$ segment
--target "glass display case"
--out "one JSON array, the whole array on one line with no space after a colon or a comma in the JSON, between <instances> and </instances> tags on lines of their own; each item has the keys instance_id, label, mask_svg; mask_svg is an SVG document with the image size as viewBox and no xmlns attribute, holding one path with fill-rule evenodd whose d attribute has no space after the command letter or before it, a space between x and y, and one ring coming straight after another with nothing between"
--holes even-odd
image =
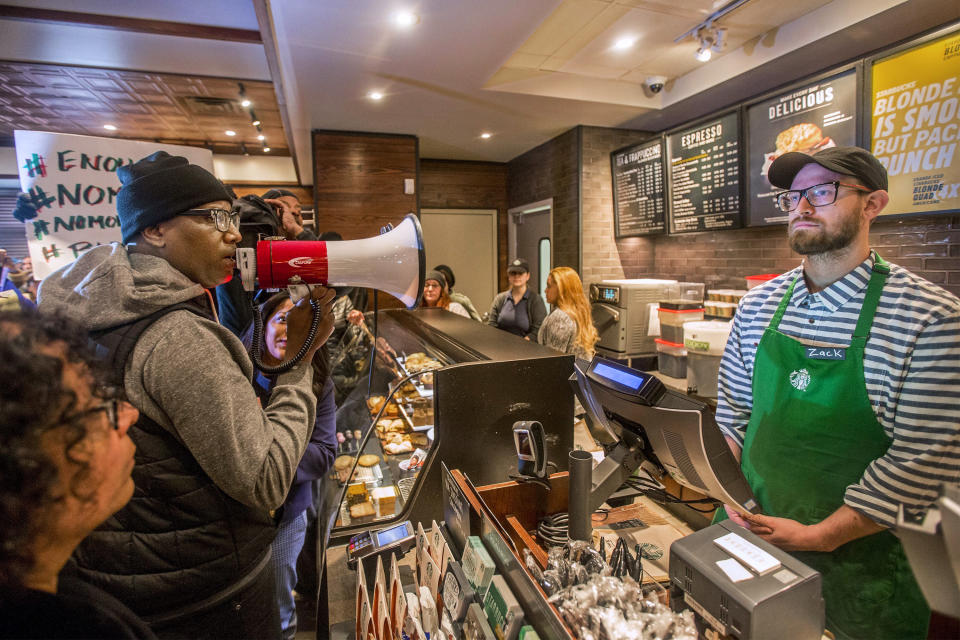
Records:
<instances>
[{"instance_id":1,"label":"glass display case","mask_svg":"<svg viewBox=\"0 0 960 640\"><path fill-rule=\"evenodd\" d=\"M379 312L373 371L358 380L338 409L340 451L323 489L331 545L341 543L356 533L396 521L442 519L442 486L439 461L463 470L477 482L485 484L507 480L516 471L517 459L511 434L514 421L537 420L544 425L549 459L563 471L573 438L573 392L567 381L573 370L573 357L440 309L388 310Z\"/></svg>"}]
</instances>

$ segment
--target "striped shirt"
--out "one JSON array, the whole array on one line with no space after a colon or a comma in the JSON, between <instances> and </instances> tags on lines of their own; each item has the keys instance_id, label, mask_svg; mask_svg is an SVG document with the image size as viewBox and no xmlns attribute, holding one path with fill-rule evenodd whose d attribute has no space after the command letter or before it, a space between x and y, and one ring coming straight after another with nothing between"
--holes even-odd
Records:
<instances>
[{"instance_id":1,"label":"striped shirt","mask_svg":"<svg viewBox=\"0 0 960 640\"><path fill-rule=\"evenodd\" d=\"M960 482L960 300L950 293L892 263L865 348L864 371L867 393L877 418L892 443L886 454L868 465L859 482L846 488L844 503L882 525L894 526L899 502L909 510L925 508L937 498L940 484ZM803 270L801 266L749 291L739 305L721 363L719 379L717 421L725 433L741 444L751 415L753 396L751 384L757 345L794 277ZM778 330L810 346L848 347L862 306L873 265L872 255L847 275L820 292L810 293L801 274Z\"/></svg>"}]
</instances>

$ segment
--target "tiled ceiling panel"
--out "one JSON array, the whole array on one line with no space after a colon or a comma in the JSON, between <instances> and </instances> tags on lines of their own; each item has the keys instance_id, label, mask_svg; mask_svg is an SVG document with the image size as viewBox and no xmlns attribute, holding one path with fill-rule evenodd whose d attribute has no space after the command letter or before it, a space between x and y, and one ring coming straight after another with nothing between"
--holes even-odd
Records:
<instances>
[{"instance_id":1,"label":"tiled ceiling panel","mask_svg":"<svg viewBox=\"0 0 960 640\"><path fill-rule=\"evenodd\" d=\"M264 135L273 155L287 155L288 151L273 87L269 82L206 77L195 77L127 71L0 61L0 138L12 139L14 129L52 129L64 133L136 139L152 139L166 143L211 147L218 153L239 153L243 142L251 153L261 153L262 142L256 136ZM240 85L253 104L249 109L241 106ZM261 122L260 132L251 123L250 108ZM106 123L118 127L114 132L103 129ZM236 131L235 137L225 135L227 130Z\"/></svg>"}]
</instances>

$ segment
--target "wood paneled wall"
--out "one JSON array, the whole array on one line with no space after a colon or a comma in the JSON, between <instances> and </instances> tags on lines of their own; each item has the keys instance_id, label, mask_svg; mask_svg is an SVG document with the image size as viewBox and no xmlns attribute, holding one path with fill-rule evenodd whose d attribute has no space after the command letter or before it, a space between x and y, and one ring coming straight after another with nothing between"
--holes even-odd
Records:
<instances>
[{"instance_id":1,"label":"wood paneled wall","mask_svg":"<svg viewBox=\"0 0 960 640\"><path fill-rule=\"evenodd\" d=\"M415 136L342 131L314 130L312 136L314 183L314 197L318 230L323 231L332 230L340 233L346 241L376 236L385 224L398 224L408 212L419 216L418 189L412 194L404 194L404 179L413 179L416 188L418 169L418 140ZM377 293L379 308L394 308L402 306L398 300L386 294Z\"/></svg>"},{"instance_id":2,"label":"wood paneled wall","mask_svg":"<svg viewBox=\"0 0 960 640\"><path fill-rule=\"evenodd\" d=\"M339 231L346 240L372 237L387 223L398 224L407 213L419 213L418 194L404 194L404 179L417 179L418 167L418 140L416 136L316 130L312 133L314 168L314 192L319 229Z\"/></svg>"},{"instance_id":3,"label":"wood paneled wall","mask_svg":"<svg viewBox=\"0 0 960 640\"><path fill-rule=\"evenodd\" d=\"M498 288L503 291L508 285L506 275L507 251L507 164L500 163L437 160L423 159L420 164L420 204L422 208L477 209L496 209L498 213Z\"/></svg>"}]
</instances>

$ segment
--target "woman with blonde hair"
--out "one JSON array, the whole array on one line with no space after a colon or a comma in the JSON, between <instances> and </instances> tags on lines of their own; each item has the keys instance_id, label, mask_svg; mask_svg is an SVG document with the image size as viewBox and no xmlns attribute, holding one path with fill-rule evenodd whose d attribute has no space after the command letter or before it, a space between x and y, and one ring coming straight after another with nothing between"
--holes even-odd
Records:
<instances>
[{"instance_id":1,"label":"woman with blonde hair","mask_svg":"<svg viewBox=\"0 0 960 640\"><path fill-rule=\"evenodd\" d=\"M556 267L549 272L546 284L545 295L547 303L554 307L541 326L538 337L539 343L565 353L572 353L578 358L590 360L594 354L594 346L599 339L598 333L593 325L589 303L583 291L582 282L576 271L568 267Z\"/></svg>"}]
</instances>

